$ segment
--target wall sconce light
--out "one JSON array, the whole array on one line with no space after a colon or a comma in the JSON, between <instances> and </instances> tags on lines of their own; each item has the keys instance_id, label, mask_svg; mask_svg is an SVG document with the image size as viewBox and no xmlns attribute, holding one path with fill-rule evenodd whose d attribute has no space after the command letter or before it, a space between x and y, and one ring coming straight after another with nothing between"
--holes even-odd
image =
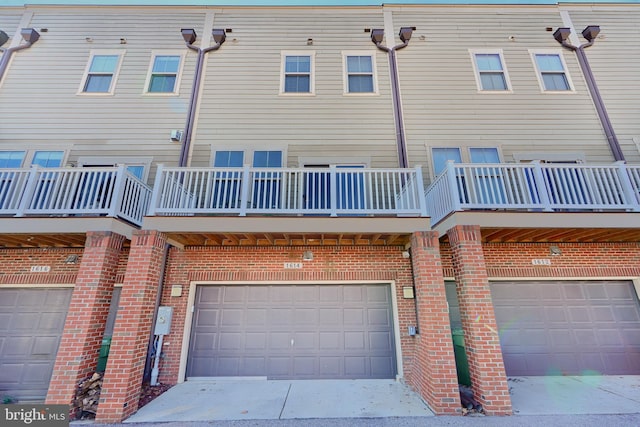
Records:
<instances>
[{"instance_id":1,"label":"wall sconce light","mask_svg":"<svg viewBox=\"0 0 640 427\"><path fill-rule=\"evenodd\" d=\"M562 254L562 253L559 247L557 246L550 246L549 251L550 249L550 255L554 256L558 256Z\"/></svg>"},{"instance_id":2,"label":"wall sconce light","mask_svg":"<svg viewBox=\"0 0 640 427\"><path fill-rule=\"evenodd\" d=\"M64 262L66 264L76 264L78 261L78 255L72 254L73 255L68 255Z\"/></svg>"},{"instance_id":3,"label":"wall sconce light","mask_svg":"<svg viewBox=\"0 0 640 427\"><path fill-rule=\"evenodd\" d=\"M307 45L313 45L313 38L308 38L306 42Z\"/></svg>"},{"instance_id":4,"label":"wall sconce light","mask_svg":"<svg viewBox=\"0 0 640 427\"><path fill-rule=\"evenodd\" d=\"M127 44L127 39L125 38L120 38L120 44Z\"/></svg>"},{"instance_id":5,"label":"wall sconce light","mask_svg":"<svg viewBox=\"0 0 640 427\"><path fill-rule=\"evenodd\" d=\"M411 256L409 251L402 251L402 257L405 259L411 258L409 257Z\"/></svg>"},{"instance_id":6,"label":"wall sconce light","mask_svg":"<svg viewBox=\"0 0 640 427\"><path fill-rule=\"evenodd\" d=\"M312 251L310 250L306 250L308 251L304 251L303 256L303 261L309 261L313 260L314 256Z\"/></svg>"}]
</instances>

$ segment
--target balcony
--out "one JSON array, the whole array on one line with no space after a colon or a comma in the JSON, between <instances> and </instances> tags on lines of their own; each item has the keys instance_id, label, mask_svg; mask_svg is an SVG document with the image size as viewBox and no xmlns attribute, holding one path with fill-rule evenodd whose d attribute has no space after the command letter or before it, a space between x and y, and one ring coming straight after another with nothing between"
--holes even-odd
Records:
<instances>
[{"instance_id":1,"label":"balcony","mask_svg":"<svg viewBox=\"0 0 640 427\"><path fill-rule=\"evenodd\" d=\"M609 165L564 164L457 164L450 162L443 173L439 175L427 189L425 193L427 208L434 226L455 212L472 211L497 211L584 213L593 212L640 212L640 166L627 165L621 162Z\"/></svg>"},{"instance_id":2,"label":"balcony","mask_svg":"<svg viewBox=\"0 0 640 427\"><path fill-rule=\"evenodd\" d=\"M126 170L125 166L104 168L42 168L35 166L29 169L0 169L0 215L15 217L106 217L117 218L139 227L151 199L151 189Z\"/></svg>"},{"instance_id":3,"label":"balcony","mask_svg":"<svg viewBox=\"0 0 640 427\"><path fill-rule=\"evenodd\" d=\"M344 216L426 216L421 169L371 169L346 167L316 168L227 168L164 168L161 164L158 169L149 216L229 215L234 216L260 215L281 216L300 216L307 215L337 217Z\"/></svg>"}]
</instances>

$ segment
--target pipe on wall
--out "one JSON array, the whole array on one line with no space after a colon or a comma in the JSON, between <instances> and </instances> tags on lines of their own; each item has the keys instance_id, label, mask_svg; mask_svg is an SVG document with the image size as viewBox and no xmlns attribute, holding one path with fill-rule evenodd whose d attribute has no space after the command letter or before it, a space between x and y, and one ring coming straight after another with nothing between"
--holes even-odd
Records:
<instances>
[{"instance_id":1,"label":"pipe on wall","mask_svg":"<svg viewBox=\"0 0 640 427\"><path fill-rule=\"evenodd\" d=\"M382 50L388 54L391 78L391 86L395 120L397 148L400 168L409 168L406 143L406 139L403 119L402 104L400 95L396 51L402 49L408 45L410 37L410 32L408 38L402 37L403 43L390 48L381 44L381 40L376 40L372 36L372 41L378 49Z\"/></svg>"},{"instance_id":2,"label":"pipe on wall","mask_svg":"<svg viewBox=\"0 0 640 427\"><path fill-rule=\"evenodd\" d=\"M201 83L204 58L207 53L219 49L226 39L223 37L214 45L203 49L195 46L187 40L186 44L187 48L196 51L197 55L194 78L191 92L188 112L183 135L181 149L178 166L183 167L188 166L188 161L195 117L196 112L199 99L198 100L199 88Z\"/></svg>"},{"instance_id":3,"label":"pipe on wall","mask_svg":"<svg viewBox=\"0 0 640 427\"><path fill-rule=\"evenodd\" d=\"M593 102L595 107L609 145L615 160L618 161L625 161L623 153L609 117L603 100L584 49L594 45L595 37L591 38L588 42L579 46L574 46L567 41L570 28L560 28L553 34L557 41L564 47L575 52ZM593 25L593 28L597 28L599 33L599 27Z\"/></svg>"}]
</instances>

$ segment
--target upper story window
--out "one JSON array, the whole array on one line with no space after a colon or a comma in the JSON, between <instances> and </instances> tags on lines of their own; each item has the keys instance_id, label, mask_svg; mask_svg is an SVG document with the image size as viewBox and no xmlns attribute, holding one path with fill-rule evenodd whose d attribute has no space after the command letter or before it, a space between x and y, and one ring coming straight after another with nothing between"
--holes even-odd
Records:
<instances>
[{"instance_id":1,"label":"upper story window","mask_svg":"<svg viewBox=\"0 0 640 427\"><path fill-rule=\"evenodd\" d=\"M0 151L0 168L21 168L25 155L25 151Z\"/></svg>"},{"instance_id":2,"label":"upper story window","mask_svg":"<svg viewBox=\"0 0 640 427\"><path fill-rule=\"evenodd\" d=\"M573 89L566 68L563 57L560 53L548 53L542 52L540 53L533 53L533 57L541 86L544 91L572 91Z\"/></svg>"},{"instance_id":3,"label":"upper story window","mask_svg":"<svg viewBox=\"0 0 640 427\"><path fill-rule=\"evenodd\" d=\"M33 156L31 163L33 165L37 165L43 167L60 167L62 163L64 152L62 151L36 151Z\"/></svg>"},{"instance_id":4,"label":"upper story window","mask_svg":"<svg viewBox=\"0 0 640 427\"><path fill-rule=\"evenodd\" d=\"M214 167L242 167L243 163L244 151L222 151L216 151L214 159Z\"/></svg>"},{"instance_id":5,"label":"upper story window","mask_svg":"<svg viewBox=\"0 0 640 427\"><path fill-rule=\"evenodd\" d=\"M122 58L124 51L109 52L105 51L92 51L85 72L80 89L80 93L93 94L113 94Z\"/></svg>"},{"instance_id":6,"label":"upper story window","mask_svg":"<svg viewBox=\"0 0 640 427\"><path fill-rule=\"evenodd\" d=\"M292 94L314 94L314 56L307 53L285 52L282 55L282 74L281 93Z\"/></svg>"},{"instance_id":7,"label":"upper story window","mask_svg":"<svg viewBox=\"0 0 640 427\"><path fill-rule=\"evenodd\" d=\"M511 90L506 68L504 65L504 59L501 52L485 52L471 51L478 88L480 91L503 92L507 92Z\"/></svg>"},{"instance_id":8,"label":"upper story window","mask_svg":"<svg viewBox=\"0 0 640 427\"><path fill-rule=\"evenodd\" d=\"M282 167L282 151L254 151L253 164L254 167Z\"/></svg>"},{"instance_id":9,"label":"upper story window","mask_svg":"<svg viewBox=\"0 0 640 427\"><path fill-rule=\"evenodd\" d=\"M370 54L353 54L349 53L344 55L345 83L345 93L353 94L354 93L377 93L374 57Z\"/></svg>"},{"instance_id":10,"label":"upper story window","mask_svg":"<svg viewBox=\"0 0 640 427\"><path fill-rule=\"evenodd\" d=\"M37 165L43 167L59 167L62 165L64 158L64 151L40 151L42 150L30 151L0 151L0 168L19 168L25 165Z\"/></svg>"},{"instance_id":11,"label":"upper story window","mask_svg":"<svg viewBox=\"0 0 640 427\"><path fill-rule=\"evenodd\" d=\"M464 147L464 150L460 147L433 147L431 150L434 177L439 175L444 171L446 166L449 161L456 163L468 162L469 163L500 163L500 154L497 147Z\"/></svg>"},{"instance_id":12,"label":"upper story window","mask_svg":"<svg viewBox=\"0 0 640 427\"><path fill-rule=\"evenodd\" d=\"M157 53L153 52L145 86L145 92L152 94L177 94L178 92L180 78L181 74L183 54Z\"/></svg>"}]
</instances>

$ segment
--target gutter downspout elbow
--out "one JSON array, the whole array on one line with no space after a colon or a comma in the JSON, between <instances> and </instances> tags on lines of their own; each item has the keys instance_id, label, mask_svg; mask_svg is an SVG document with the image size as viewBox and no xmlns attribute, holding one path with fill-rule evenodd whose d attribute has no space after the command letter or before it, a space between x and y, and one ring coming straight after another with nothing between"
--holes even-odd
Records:
<instances>
[{"instance_id":1,"label":"gutter downspout elbow","mask_svg":"<svg viewBox=\"0 0 640 427\"><path fill-rule=\"evenodd\" d=\"M183 167L187 166L193 130L194 123L198 102L199 89L201 82L204 57L206 53L219 49L224 41L223 41L204 49L194 46L190 43L186 43L186 47L197 52L197 58L195 67L195 71L190 98L189 108L185 125L178 165L179 167Z\"/></svg>"},{"instance_id":2,"label":"gutter downspout elbow","mask_svg":"<svg viewBox=\"0 0 640 427\"><path fill-rule=\"evenodd\" d=\"M2 80L9 63L10 59L14 52L25 49L30 48L33 44L31 41L26 43L15 47L5 49L1 49L3 52L2 58L0 60L0 83Z\"/></svg>"},{"instance_id":3,"label":"gutter downspout elbow","mask_svg":"<svg viewBox=\"0 0 640 427\"><path fill-rule=\"evenodd\" d=\"M565 40L561 42L562 46L575 52L593 102L612 153L616 161L625 161L624 155L622 151L617 137L614 130L598 87L584 50L594 44L594 39L578 47L572 45Z\"/></svg>"},{"instance_id":4,"label":"gutter downspout elbow","mask_svg":"<svg viewBox=\"0 0 640 427\"><path fill-rule=\"evenodd\" d=\"M382 45L381 42L374 42L377 48L387 53L389 57L389 62L391 77L391 84L396 130L397 148L398 152L399 164L401 168L409 168L405 132L403 122L403 118L402 105L399 90L399 81L396 55L396 51L408 46L408 39L402 43L391 48Z\"/></svg>"}]
</instances>

